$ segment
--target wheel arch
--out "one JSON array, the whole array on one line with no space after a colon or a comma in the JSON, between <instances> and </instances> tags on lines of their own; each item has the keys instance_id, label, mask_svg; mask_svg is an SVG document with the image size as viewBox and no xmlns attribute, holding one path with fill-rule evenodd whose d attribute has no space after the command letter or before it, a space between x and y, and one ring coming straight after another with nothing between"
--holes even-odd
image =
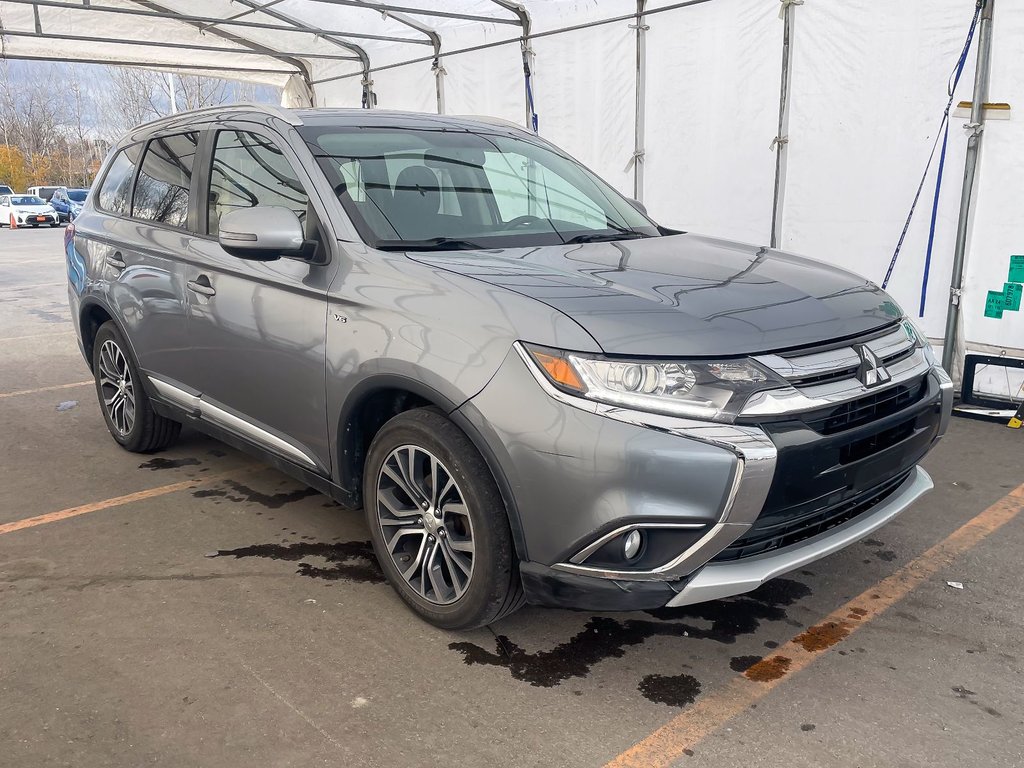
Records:
<instances>
[{"instance_id":1,"label":"wheel arch","mask_svg":"<svg viewBox=\"0 0 1024 768\"><path fill-rule=\"evenodd\" d=\"M505 505L516 553L520 560L526 560L525 540L522 530L520 517L511 486L496 457L474 425L457 410L462 403L457 402L418 380L395 374L378 374L364 380L349 393L339 415L337 428L338 484L352 494L357 502L362 504L362 482L367 450L377 432L388 420L402 412L421 407L437 406L464 433L482 457L497 485Z\"/></svg>"}]
</instances>

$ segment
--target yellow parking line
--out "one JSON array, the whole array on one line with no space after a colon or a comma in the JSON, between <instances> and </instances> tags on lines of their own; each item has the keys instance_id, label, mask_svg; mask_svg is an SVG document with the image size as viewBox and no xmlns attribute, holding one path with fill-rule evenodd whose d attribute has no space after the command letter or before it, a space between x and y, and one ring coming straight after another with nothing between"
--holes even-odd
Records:
<instances>
[{"instance_id":1,"label":"yellow parking line","mask_svg":"<svg viewBox=\"0 0 1024 768\"><path fill-rule=\"evenodd\" d=\"M4 393L0 393L0 399L2 399L48 391L54 391L79 387L93 384L94 380L88 380L79 382L43 387L32 389L16 391Z\"/></svg>"},{"instance_id":2,"label":"yellow parking line","mask_svg":"<svg viewBox=\"0 0 1024 768\"><path fill-rule=\"evenodd\" d=\"M770 656L752 666L721 689L709 695L606 764L605 768L659 768L671 765L706 737L765 696L787 678L810 665L825 652L897 602L922 583L1018 515L1024 508L1024 485L1021 485L914 560L780 647Z\"/></svg>"},{"instance_id":3,"label":"yellow parking line","mask_svg":"<svg viewBox=\"0 0 1024 768\"><path fill-rule=\"evenodd\" d=\"M232 470L190 479L129 494L65 509L0 525L0 535L6 534L98 511L197 487L204 484L219 480L238 471L238 467Z\"/></svg>"}]
</instances>

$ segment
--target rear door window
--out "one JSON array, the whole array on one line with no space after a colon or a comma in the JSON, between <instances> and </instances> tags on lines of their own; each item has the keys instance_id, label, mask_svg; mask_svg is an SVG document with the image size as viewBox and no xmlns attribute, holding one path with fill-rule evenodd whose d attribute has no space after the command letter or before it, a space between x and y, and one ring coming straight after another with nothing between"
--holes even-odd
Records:
<instances>
[{"instance_id":1,"label":"rear door window","mask_svg":"<svg viewBox=\"0 0 1024 768\"><path fill-rule=\"evenodd\" d=\"M198 141L198 132L189 132L150 140L138 174L132 205L132 217L155 222L179 229L187 228L191 179Z\"/></svg>"},{"instance_id":2,"label":"rear door window","mask_svg":"<svg viewBox=\"0 0 1024 768\"><path fill-rule=\"evenodd\" d=\"M211 235L218 234L220 217L231 210L260 206L276 206L289 208L304 222L307 211L308 196L301 181L280 149L269 139L249 131L221 131L217 135L211 171L208 210L208 230Z\"/></svg>"},{"instance_id":3,"label":"rear door window","mask_svg":"<svg viewBox=\"0 0 1024 768\"><path fill-rule=\"evenodd\" d=\"M98 204L101 209L114 214L127 215L131 204L132 183L134 179L136 165L143 148L143 144L136 144L119 151L111 163L99 191Z\"/></svg>"}]
</instances>

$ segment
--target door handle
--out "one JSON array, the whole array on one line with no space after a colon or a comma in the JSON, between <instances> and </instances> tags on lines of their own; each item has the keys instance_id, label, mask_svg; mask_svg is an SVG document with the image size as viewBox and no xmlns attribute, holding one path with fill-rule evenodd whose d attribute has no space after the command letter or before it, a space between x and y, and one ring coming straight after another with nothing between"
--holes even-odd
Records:
<instances>
[{"instance_id":1,"label":"door handle","mask_svg":"<svg viewBox=\"0 0 1024 768\"><path fill-rule=\"evenodd\" d=\"M205 275L199 275L196 280L187 282L187 288L191 291L202 296L211 297L215 295L216 291L209 282L209 278Z\"/></svg>"},{"instance_id":2,"label":"door handle","mask_svg":"<svg viewBox=\"0 0 1024 768\"><path fill-rule=\"evenodd\" d=\"M125 269L127 265L123 260L121 252L117 251L112 255L107 255L105 258L105 262L110 266L116 269L121 270Z\"/></svg>"}]
</instances>

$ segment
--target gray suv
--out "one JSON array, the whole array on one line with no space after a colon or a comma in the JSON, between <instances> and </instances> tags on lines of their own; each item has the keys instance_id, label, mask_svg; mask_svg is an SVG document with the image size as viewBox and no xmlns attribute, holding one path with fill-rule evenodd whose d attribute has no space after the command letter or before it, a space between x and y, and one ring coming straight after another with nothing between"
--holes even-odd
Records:
<instances>
[{"instance_id":1,"label":"gray suv","mask_svg":"<svg viewBox=\"0 0 1024 768\"><path fill-rule=\"evenodd\" d=\"M70 304L112 438L132 452L165 449L185 424L258 456L349 507L363 507L379 563L403 601L428 622L452 630L486 625L527 603L600 611L679 606L738 594L844 547L886 523L932 487L918 463L947 428L953 388L924 339L883 290L851 273L778 251L667 229L559 149L517 126L494 120L363 110L285 110L240 104L173 116L141 127L116 144L85 207L66 235Z\"/></svg>"}]
</instances>

